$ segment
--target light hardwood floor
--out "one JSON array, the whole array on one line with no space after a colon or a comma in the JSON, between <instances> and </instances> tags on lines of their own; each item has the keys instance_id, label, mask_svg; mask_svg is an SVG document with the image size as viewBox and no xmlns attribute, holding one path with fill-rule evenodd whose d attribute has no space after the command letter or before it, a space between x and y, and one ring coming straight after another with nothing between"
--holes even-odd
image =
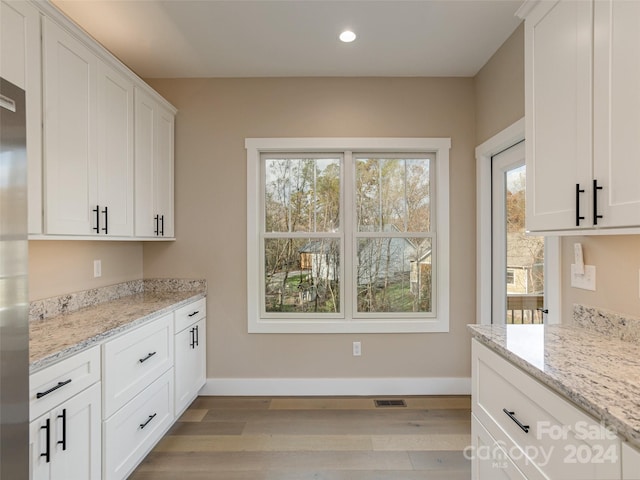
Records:
<instances>
[{"instance_id":1,"label":"light hardwood floor","mask_svg":"<svg viewBox=\"0 0 640 480\"><path fill-rule=\"evenodd\" d=\"M469 480L471 463L463 457L463 449L470 444L470 398L466 396L411 397L375 397L380 398L404 398L407 407L375 407L373 397L299 397L295 398L199 397L182 416L131 476L131 480L415 480Z\"/></svg>"}]
</instances>

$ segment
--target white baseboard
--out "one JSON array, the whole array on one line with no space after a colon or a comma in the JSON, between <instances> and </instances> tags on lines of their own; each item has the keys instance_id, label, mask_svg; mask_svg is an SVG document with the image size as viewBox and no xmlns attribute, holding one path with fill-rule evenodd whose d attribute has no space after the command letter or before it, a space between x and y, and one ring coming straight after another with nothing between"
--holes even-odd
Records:
<instances>
[{"instance_id":1,"label":"white baseboard","mask_svg":"<svg viewBox=\"0 0 640 480\"><path fill-rule=\"evenodd\" d=\"M272 378L209 378L201 390L199 395L220 396L345 396L406 395L469 395L471 391L471 379L467 377L461 377L445 378L436 377L432 378Z\"/></svg>"}]
</instances>

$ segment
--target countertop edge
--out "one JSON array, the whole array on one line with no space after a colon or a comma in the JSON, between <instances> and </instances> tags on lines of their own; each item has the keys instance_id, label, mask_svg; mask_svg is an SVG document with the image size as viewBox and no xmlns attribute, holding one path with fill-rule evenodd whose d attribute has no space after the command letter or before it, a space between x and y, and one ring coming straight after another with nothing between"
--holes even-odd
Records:
<instances>
[{"instance_id":1,"label":"countertop edge","mask_svg":"<svg viewBox=\"0 0 640 480\"><path fill-rule=\"evenodd\" d=\"M29 366L29 375L33 374L63 360L83 351L112 339L128 331L143 325L152 321L183 306L206 297L208 292L205 291L201 292L194 292L194 295L176 302L172 304L131 321L125 324L84 340L72 346L56 352L52 354L31 362Z\"/></svg>"},{"instance_id":2,"label":"countertop edge","mask_svg":"<svg viewBox=\"0 0 640 480\"><path fill-rule=\"evenodd\" d=\"M466 326L473 337L485 346L502 356L513 364L533 377L559 395L566 401L579 408L606 425L614 429L618 436L632 444L635 448L640 449L640 433L634 429L624 420L616 416L606 409L599 408L577 391L556 380L538 368L494 341L483 332L476 329L477 324L470 324Z\"/></svg>"}]
</instances>

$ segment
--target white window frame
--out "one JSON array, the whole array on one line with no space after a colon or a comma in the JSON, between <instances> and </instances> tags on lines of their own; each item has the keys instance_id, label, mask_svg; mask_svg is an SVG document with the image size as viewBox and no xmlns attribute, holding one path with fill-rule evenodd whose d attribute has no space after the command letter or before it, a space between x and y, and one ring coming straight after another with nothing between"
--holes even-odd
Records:
<instances>
[{"instance_id":1,"label":"white window frame","mask_svg":"<svg viewBox=\"0 0 640 480\"><path fill-rule=\"evenodd\" d=\"M451 138L248 138L244 140L247 153L247 287L248 333L392 333L449 332L449 293L450 289L449 260L449 152L451 145ZM353 296L352 273L345 266L345 257L341 258L343 300L340 305L344 315L337 316L324 314L316 316L304 315L275 318L272 313L263 316L263 295L262 286L263 272L261 217L263 213L263 184L261 164L261 152L296 153L306 152L313 153L345 153L344 166L351 166L353 153L435 153L435 185L431 186L435 205L435 221L433 227L437 236L433 246L435 253L434 312L418 316L408 316L401 313L377 314L373 316L352 315L352 308L345 308ZM343 231L353 228L352 199L343 189L341 211L341 226ZM342 189L352 178L351 168L343 168ZM351 232L345 232L345 238L351 238Z\"/></svg>"}]
</instances>

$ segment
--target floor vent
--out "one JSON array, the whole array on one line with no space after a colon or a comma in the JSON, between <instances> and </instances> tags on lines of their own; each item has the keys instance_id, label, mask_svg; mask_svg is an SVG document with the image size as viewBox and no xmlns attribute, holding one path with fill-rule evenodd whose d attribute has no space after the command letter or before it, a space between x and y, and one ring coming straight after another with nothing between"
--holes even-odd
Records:
<instances>
[{"instance_id":1,"label":"floor vent","mask_svg":"<svg viewBox=\"0 0 640 480\"><path fill-rule=\"evenodd\" d=\"M406 403L404 400L400 399L389 399L385 400L374 400L375 406L378 407L406 407Z\"/></svg>"}]
</instances>

